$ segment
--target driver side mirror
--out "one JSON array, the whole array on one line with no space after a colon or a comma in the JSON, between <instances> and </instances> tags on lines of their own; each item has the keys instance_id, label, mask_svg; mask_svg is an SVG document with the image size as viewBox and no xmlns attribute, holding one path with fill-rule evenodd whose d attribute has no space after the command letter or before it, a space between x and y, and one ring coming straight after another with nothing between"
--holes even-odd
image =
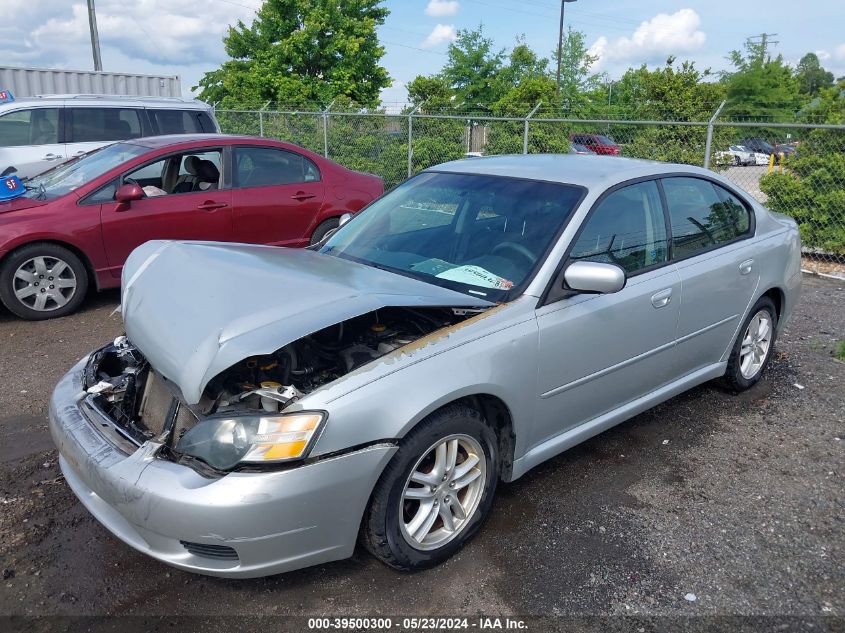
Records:
<instances>
[{"instance_id":1,"label":"driver side mirror","mask_svg":"<svg viewBox=\"0 0 845 633\"><path fill-rule=\"evenodd\" d=\"M564 272L564 280L569 288L576 291L588 293L608 294L617 292L623 289L627 280L626 272L620 267L614 264L585 261L577 261L568 265Z\"/></svg>"},{"instance_id":2,"label":"driver side mirror","mask_svg":"<svg viewBox=\"0 0 845 633\"><path fill-rule=\"evenodd\" d=\"M118 203L125 204L131 203L131 202L143 199L145 196L143 189L137 184L131 183L133 184L123 184L116 190L115 199Z\"/></svg>"}]
</instances>

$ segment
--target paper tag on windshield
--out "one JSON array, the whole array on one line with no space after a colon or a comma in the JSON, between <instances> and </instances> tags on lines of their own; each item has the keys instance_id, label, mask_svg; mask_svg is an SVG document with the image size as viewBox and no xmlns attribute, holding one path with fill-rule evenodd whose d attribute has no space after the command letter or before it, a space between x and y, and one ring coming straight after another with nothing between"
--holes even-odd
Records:
<instances>
[{"instance_id":1,"label":"paper tag on windshield","mask_svg":"<svg viewBox=\"0 0 845 633\"><path fill-rule=\"evenodd\" d=\"M507 290L513 287L513 282L492 273L478 266L470 265L464 265L441 273L436 275L437 278L488 288Z\"/></svg>"}]
</instances>

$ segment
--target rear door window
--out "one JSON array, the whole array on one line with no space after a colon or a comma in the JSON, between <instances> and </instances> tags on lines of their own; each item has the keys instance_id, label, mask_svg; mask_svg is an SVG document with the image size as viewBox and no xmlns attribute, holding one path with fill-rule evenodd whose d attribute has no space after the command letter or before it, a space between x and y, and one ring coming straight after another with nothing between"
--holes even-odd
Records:
<instances>
[{"instance_id":1,"label":"rear door window","mask_svg":"<svg viewBox=\"0 0 845 633\"><path fill-rule=\"evenodd\" d=\"M70 133L69 142L103 142L124 140L142 137L140 113L139 109L127 108L103 108L95 107L87 108L77 107L70 109Z\"/></svg>"},{"instance_id":2,"label":"rear door window","mask_svg":"<svg viewBox=\"0 0 845 633\"><path fill-rule=\"evenodd\" d=\"M673 253L674 260L689 257L734 240L748 233L750 229L750 214L746 206L735 196L725 189L707 180L685 177L667 178L662 181L671 222Z\"/></svg>"},{"instance_id":3,"label":"rear door window","mask_svg":"<svg viewBox=\"0 0 845 633\"><path fill-rule=\"evenodd\" d=\"M200 111L186 110L150 109L148 111L155 127L157 128L159 134L165 135L170 134L186 134L201 133L205 131L217 131L215 130L204 130L200 120Z\"/></svg>"},{"instance_id":4,"label":"rear door window","mask_svg":"<svg viewBox=\"0 0 845 633\"><path fill-rule=\"evenodd\" d=\"M262 147L237 147L236 152L236 186L243 188L291 184L309 182L314 182L320 180L320 174L316 165L310 160L297 153L281 149Z\"/></svg>"},{"instance_id":5,"label":"rear door window","mask_svg":"<svg viewBox=\"0 0 845 633\"><path fill-rule=\"evenodd\" d=\"M7 147L54 144L59 143L59 108L34 108L33 109L13 111L0 116L0 147Z\"/></svg>"}]
</instances>

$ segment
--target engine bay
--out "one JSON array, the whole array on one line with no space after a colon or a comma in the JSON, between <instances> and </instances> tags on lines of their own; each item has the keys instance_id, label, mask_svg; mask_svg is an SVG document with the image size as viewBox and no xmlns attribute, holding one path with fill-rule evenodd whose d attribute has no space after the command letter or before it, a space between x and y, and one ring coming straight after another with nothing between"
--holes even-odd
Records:
<instances>
[{"instance_id":1,"label":"engine bay","mask_svg":"<svg viewBox=\"0 0 845 633\"><path fill-rule=\"evenodd\" d=\"M192 405L185 404L175 384L153 370L141 353L124 336L94 354L86 370L85 386L89 401L115 422L125 435L137 444L153 439L174 448L183 435L205 417L217 415L245 415L259 413L277 413L301 397L377 359L439 330L467 319L484 310L445 308L399 308L389 307L346 320L303 337L269 354L246 358L214 377L207 385L199 403Z\"/></svg>"}]
</instances>

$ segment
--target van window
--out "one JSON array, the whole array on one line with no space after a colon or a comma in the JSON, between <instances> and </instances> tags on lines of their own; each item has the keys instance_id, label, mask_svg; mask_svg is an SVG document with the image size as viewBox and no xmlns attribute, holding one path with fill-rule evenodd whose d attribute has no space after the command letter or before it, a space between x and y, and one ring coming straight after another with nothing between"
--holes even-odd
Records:
<instances>
[{"instance_id":1,"label":"van window","mask_svg":"<svg viewBox=\"0 0 845 633\"><path fill-rule=\"evenodd\" d=\"M154 109L147 110L158 129L158 133L163 135L170 134L181 134L202 133L203 129L200 123L198 111Z\"/></svg>"},{"instance_id":2,"label":"van window","mask_svg":"<svg viewBox=\"0 0 845 633\"><path fill-rule=\"evenodd\" d=\"M203 112L198 112L198 119L201 125L203 132L210 133L217 133L217 129L211 117L207 113Z\"/></svg>"},{"instance_id":3,"label":"van window","mask_svg":"<svg viewBox=\"0 0 845 633\"><path fill-rule=\"evenodd\" d=\"M141 123L138 109L120 108L107 108L93 107L87 108L77 107L71 109L70 142L104 142L131 139L141 137Z\"/></svg>"},{"instance_id":4,"label":"van window","mask_svg":"<svg viewBox=\"0 0 845 633\"><path fill-rule=\"evenodd\" d=\"M53 144L58 143L59 113L58 108L35 108L26 110L13 111L0 116L0 147L6 147Z\"/></svg>"}]
</instances>

